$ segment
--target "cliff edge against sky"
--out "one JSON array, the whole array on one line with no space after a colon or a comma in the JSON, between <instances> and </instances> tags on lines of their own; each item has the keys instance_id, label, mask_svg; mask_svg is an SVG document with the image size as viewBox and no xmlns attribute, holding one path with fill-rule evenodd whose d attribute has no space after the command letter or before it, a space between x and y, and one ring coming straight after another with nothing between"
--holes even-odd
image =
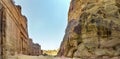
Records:
<instances>
[{"instance_id":1,"label":"cliff edge against sky","mask_svg":"<svg viewBox=\"0 0 120 59\"><path fill-rule=\"evenodd\" d=\"M71 0L71 3L68 15L68 25L66 29L65 35L60 47L60 50L58 54L59 56L76 57L88 57L97 56L95 57L104 56L119 56L120 54L120 0Z\"/></svg>"}]
</instances>

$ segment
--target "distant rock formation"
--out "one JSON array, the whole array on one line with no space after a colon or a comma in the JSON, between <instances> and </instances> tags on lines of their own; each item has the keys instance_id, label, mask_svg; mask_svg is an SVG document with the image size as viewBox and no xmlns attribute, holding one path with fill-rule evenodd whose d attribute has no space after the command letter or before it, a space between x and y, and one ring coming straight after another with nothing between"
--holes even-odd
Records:
<instances>
[{"instance_id":1,"label":"distant rock formation","mask_svg":"<svg viewBox=\"0 0 120 59\"><path fill-rule=\"evenodd\" d=\"M54 50L41 50L43 51L43 55L46 56L47 55L52 56L56 56L58 52L58 49Z\"/></svg>"},{"instance_id":2,"label":"distant rock formation","mask_svg":"<svg viewBox=\"0 0 120 59\"><path fill-rule=\"evenodd\" d=\"M37 44L39 43L34 43L32 39L30 37L29 39L29 55L36 56L42 55L41 45Z\"/></svg>"},{"instance_id":3,"label":"distant rock formation","mask_svg":"<svg viewBox=\"0 0 120 59\"><path fill-rule=\"evenodd\" d=\"M71 3L68 15L68 25L66 29L65 35L60 47L60 50L58 54L60 56L75 57L89 57L96 56L94 57L105 56L119 56L120 54L120 0L71 0Z\"/></svg>"}]
</instances>

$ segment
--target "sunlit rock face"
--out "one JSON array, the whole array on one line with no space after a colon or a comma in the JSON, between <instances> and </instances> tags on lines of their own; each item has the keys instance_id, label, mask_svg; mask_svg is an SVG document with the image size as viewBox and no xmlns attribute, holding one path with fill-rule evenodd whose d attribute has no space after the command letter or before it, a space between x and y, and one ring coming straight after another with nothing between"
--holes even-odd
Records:
<instances>
[{"instance_id":1,"label":"sunlit rock face","mask_svg":"<svg viewBox=\"0 0 120 59\"><path fill-rule=\"evenodd\" d=\"M66 33L60 47L60 50L58 54L59 56L76 57L89 57L96 56L94 57L105 56L119 56L120 54L120 0L72 0L71 3L68 15L68 25L66 29Z\"/></svg>"}]
</instances>

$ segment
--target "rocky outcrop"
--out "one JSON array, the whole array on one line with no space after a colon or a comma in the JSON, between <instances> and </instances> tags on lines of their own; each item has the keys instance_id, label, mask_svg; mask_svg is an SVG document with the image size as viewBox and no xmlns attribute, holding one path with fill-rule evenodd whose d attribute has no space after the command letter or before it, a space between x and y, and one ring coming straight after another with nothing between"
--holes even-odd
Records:
<instances>
[{"instance_id":1,"label":"rocky outcrop","mask_svg":"<svg viewBox=\"0 0 120 59\"><path fill-rule=\"evenodd\" d=\"M36 56L38 56L42 54L41 47L42 46L37 43L34 43L32 39L30 37L29 39L29 55Z\"/></svg>"},{"instance_id":2,"label":"rocky outcrop","mask_svg":"<svg viewBox=\"0 0 120 59\"><path fill-rule=\"evenodd\" d=\"M107 56L111 56L109 57L115 56L119 56L120 54L120 0L72 0L71 3L68 15L68 25L66 31L66 33L63 40L61 44L60 50L58 54L60 56L75 57L89 57L96 56L94 57Z\"/></svg>"},{"instance_id":3,"label":"rocky outcrop","mask_svg":"<svg viewBox=\"0 0 120 59\"><path fill-rule=\"evenodd\" d=\"M41 50L43 51L43 55L45 56L49 55L47 56L56 56L58 51L58 49L56 50Z\"/></svg>"}]
</instances>

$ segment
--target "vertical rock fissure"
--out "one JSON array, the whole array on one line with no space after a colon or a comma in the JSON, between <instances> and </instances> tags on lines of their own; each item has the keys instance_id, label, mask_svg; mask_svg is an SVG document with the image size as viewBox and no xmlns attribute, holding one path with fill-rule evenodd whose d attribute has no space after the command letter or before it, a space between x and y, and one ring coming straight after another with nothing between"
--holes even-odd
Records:
<instances>
[{"instance_id":1,"label":"vertical rock fissure","mask_svg":"<svg viewBox=\"0 0 120 59\"><path fill-rule=\"evenodd\" d=\"M2 53L3 55L2 50L2 7L0 10L0 59L2 59Z\"/></svg>"},{"instance_id":2,"label":"vertical rock fissure","mask_svg":"<svg viewBox=\"0 0 120 59\"><path fill-rule=\"evenodd\" d=\"M2 44L2 51L3 59L6 59L7 56L6 51L7 53L6 43L5 45L6 39L5 41L6 35L6 31L5 33L6 27L6 20L5 13L5 9L3 7L2 16L2 42L1 40Z\"/></svg>"}]
</instances>

